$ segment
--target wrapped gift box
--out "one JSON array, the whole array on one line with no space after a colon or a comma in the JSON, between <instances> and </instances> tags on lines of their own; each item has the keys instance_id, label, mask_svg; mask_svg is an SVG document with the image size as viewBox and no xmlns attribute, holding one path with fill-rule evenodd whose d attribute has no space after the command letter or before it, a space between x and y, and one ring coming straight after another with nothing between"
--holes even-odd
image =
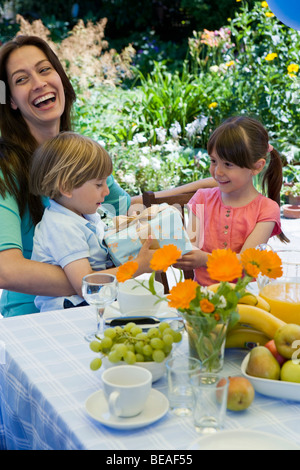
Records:
<instances>
[{"instance_id":1,"label":"wrapped gift box","mask_svg":"<svg viewBox=\"0 0 300 470\"><path fill-rule=\"evenodd\" d=\"M104 239L113 262L117 266L135 258L139 252L143 243L150 235L153 240L150 248L156 249L165 245L172 244L176 245L181 251L183 255L193 249L189 238L184 228L181 213L175 208L164 203L165 204L154 205L146 209L136 216L126 217L128 216L119 216L114 218L114 228L106 232Z\"/></svg>"}]
</instances>

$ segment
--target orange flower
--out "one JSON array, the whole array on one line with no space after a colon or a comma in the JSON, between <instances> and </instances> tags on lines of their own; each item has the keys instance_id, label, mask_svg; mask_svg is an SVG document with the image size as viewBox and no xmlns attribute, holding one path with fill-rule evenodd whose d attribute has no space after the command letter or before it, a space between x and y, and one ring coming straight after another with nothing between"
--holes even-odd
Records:
<instances>
[{"instance_id":1,"label":"orange flower","mask_svg":"<svg viewBox=\"0 0 300 470\"><path fill-rule=\"evenodd\" d=\"M243 268L236 254L230 249L218 249L212 251L212 254L208 256L207 267L208 273L212 279L221 282L231 282L237 278L241 277Z\"/></svg>"},{"instance_id":2,"label":"orange flower","mask_svg":"<svg viewBox=\"0 0 300 470\"><path fill-rule=\"evenodd\" d=\"M150 267L155 271L162 271L166 272L168 268L178 260L181 256L181 252L175 245L171 244L170 245L166 245L156 250L154 254L150 263Z\"/></svg>"},{"instance_id":3,"label":"orange flower","mask_svg":"<svg viewBox=\"0 0 300 470\"><path fill-rule=\"evenodd\" d=\"M131 279L133 275L134 275L138 268L138 263L134 261L128 261L119 267L116 275L118 282L122 283L129 279Z\"/></svg>"},{"instance_id":4,"label":"orange flower","mask_svg":"<svg viewBox=\"0 0 300 470\"><path fill-rule=\"evenodd\" d=\"M210 313L214 312L215 308L214 304L212 303L207 299L204 299L200 300L200 307L203 313Z\"/></svg>"},{"instance_id":5,"label":"orange flower","mask_svg":"<svg viewBox=\"0 0 300 470\"><path fill-rule=\"evenodd\" d=\"M261 251L255 248L250 248L241 253L241 260L245 270L249 276L256 277L261 271L261 274L273 278L281 277L282 273L281 260L277 253L270 251Z\"/></svg>"},{"instance_id":6,"label":"orange flower","mask_svg":"<svg viewBox=\"0 0 300 470\"><path fill-rule=\"evenodd\" d=\"M260 271L258 266L250 262L243 267L248 275L254 278L256 278L260 272Z\"/></svg>"},{"instance_id":7,"label":"orange flower","mask_svg":"<svg viewBox=\"0 0 300 470\"><path fill-rule=\"evenodd\" d=\"M265 254L264 265L262 269L261 270L262 274L274 279L282 276L283 272L282 265L282 261L278 254L272 251L268 252L264 252Z\"/></svg>"},{"instance_id":8,"label":"orange flower","mask_svg":"<svg viewBox=\"0 0 300 470\"><path fill-rule=\"evenodd\" d=\"M169 302L169 306L173 308L180 309L178 308L184 309L189 308L191 302L196 296L196 290L198 286L198 283L190 279L184 281L177 284L173 286L167 298Z\"/></svg>"}]
</instances>

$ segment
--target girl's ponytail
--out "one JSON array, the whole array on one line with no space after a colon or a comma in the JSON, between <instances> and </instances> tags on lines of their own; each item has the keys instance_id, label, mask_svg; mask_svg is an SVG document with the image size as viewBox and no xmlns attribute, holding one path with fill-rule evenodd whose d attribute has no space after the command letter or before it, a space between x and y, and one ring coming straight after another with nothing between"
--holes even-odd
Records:
<instances>
[{"instance_id":1,"label":"girl's ponytail","mask_svg":"<svg viewBox=\"0 0 300 470\"><path fill-rule=\"evenodd\" d=\"M271 199L277 202L280 207L280 193L282 185L283 180L282 175L282 162L279 153L273 148L270 153L270 161L266 171L264 174L262 182L262 187L265 194ZM277 237L283 242L287 243L290 241L282 231Z\"/></svg>"}]
</instances>

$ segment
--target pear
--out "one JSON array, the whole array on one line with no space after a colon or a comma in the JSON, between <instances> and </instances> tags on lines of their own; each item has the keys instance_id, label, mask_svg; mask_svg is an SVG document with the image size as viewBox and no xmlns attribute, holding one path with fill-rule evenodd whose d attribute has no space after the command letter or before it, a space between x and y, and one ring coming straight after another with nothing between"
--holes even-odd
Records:
<instances>
[{"instance_id":1,"label":"pear","mask_svg":"<svg viewBox=\"0 0 300 470\"><path fill-rule=\"evenodd\" d=\"M272 353L264 346L257 346L251 350L246 372L249 375L262 378L274 380L278 380L280 376L280 366L278 362L274 357Z\"/></svg>"}]
</instances>

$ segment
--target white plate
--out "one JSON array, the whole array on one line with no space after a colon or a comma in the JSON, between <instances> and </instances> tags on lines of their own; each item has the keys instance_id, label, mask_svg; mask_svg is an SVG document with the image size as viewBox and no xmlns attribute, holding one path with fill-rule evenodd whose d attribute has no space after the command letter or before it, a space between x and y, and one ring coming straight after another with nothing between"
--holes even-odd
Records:
<instances>
[{"instance_id":1,"label":"white plate","mask_svg":"<svg viewBox=\"0 0 300 470\"><path fill-rule=\"evenodd\" d=\"M148 425L162 418L167 412L169 408L169 403L165 395L154 389L151 390L144 409L139 415L129 418L115 417L109 413L107 402L103 391L100 390L91 395L86 401L85 406L88 413L92 418L109 427L117 429L122 429L126 430L140 428Z\"/></svg>"},{"instance_id":2,"label":"white plate","mask_svg":"<svg viewBox=\"0 0 300 470\"><path fill-rule=\"evenodd\" d=\"M296 383L278 380L274 380L255 377L247 374L246 370L250 355L250 352L244 359L241 365L241 370L243 374L252 384L256 391L264 395L276 398L296 401L300 401L300 384Z\"/></svg>"},{"instance_id":3,"label":"white plate","mask_svg":"<svg viewBox=\"0 0 300 470\"><path fill-rule=\"evenodd\" d=\"M300 450L300 448L296 444L278 436L263 432L257 431L252 431L235 430L231 431L219 431L196 440L189 448L189 450Z\"/></svg>"},{"instance_id":4,"label":"white plate","mask_svg":"<svg viewBox=\"0 0 300 470\"><path fill-rule=\"evenodd\" d=\"M125 315L128 316L149 316L162 317L160 318L167 317L172 317L177 316L177 309L169 307L167 302L162 301L159 305L157 312L153 313L153 311L137 311ZM114 317L116 318L122 316L126 316L121 314L118 301L115 301L110 305L106 307L105 311L104 318L110 318Z\"/></svg>"}]
</instances>

